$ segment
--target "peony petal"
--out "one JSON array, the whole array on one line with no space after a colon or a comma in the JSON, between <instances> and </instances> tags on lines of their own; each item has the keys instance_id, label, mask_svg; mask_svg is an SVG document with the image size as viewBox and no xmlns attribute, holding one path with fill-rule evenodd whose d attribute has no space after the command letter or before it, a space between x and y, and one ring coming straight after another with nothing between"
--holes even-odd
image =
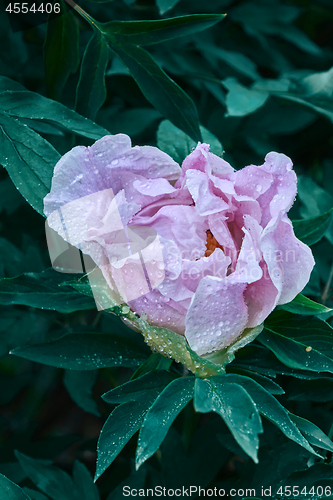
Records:
<instances>
[{"instance_id":1,"label":"peony petal","mask_svg":"<svg viewBox=\"0 0 333 500\"><path fill-rule=\"evenodd\" d=\"M176 302L169 297L164 297L158 290L154 290L146 295L130 302L129 306L140 315L145 314L147 315L147 319L150 324L166 328L183 335L185 330L185 316L190 301L189 299L182 302Z\"/></svg>"},{"instance_id":2,"label":"peony petal","mask_svg":"<svg viewBox=\"0 0 333 500\"><path fill-rule=\"evenodd\" d=\"M69 202L92 193L106 189L112 188L115 195L127 185L132 184L140 175L142 179L153 179L161 177L170 180L176 180L182 171L179 166L171 157L154 147L148 146L132 148L130 138L122 133L112 136L106 136L95 142L92 146L87 148L80 146L74 148L63 156L55 167L51 191L44 199L44 211L47 216L53 211Z\"/></svg>"},{"instance_id":3,"label":"peony petal","mask_svg":"<svg viewBox=\"0 0 333 500\"><path fill-rule=\"evenodd\" d=\"M235 190L239 195L248 196L253 199L257 199L261 195L267 191L270 187L274 179L271 173L266 171L259 167L252 165L250 165L234 173L234 182Z\"/></svg>"},{"instance_id":4,"label":"peony petal","mask_svg":"<svg viewBox=\"0 0 333 500\"><path fill-rule=\"evenodd\" d=\"M199 217L194 206L180 205L175 205L171 204L163 206L152 216L146 215L142 217L139 215L132 220L134 224L146 225L154 228L160 236L168 240L173 240L178 247L182 258L190 259L202 257L206 250L206 233L208 226L206 219L202 217Z\"/></svg>"},{"instance_id":5,"label":"peony petal","mask_svg":"<svg viewBox=\"0 0 333 500\"><path fill-rule=\"evenodd\" d=\"M210 215L214 213L225 211L229 209L229 205L221 197L217 196L213 193L213 186L207 175L205 173L195 170L188 170L186 173L186 186L191 194L195 203L196 209L199 215L204 216Z\"/></svg>"},{"instance_id":6,"label":"peony petal","mask_svg":"<svg viewBox=\"0 0 333 500\"><path fill-rule=\"evenodd\" d=\"M290 302L302 290L309 280L311 272L314 266L315 262L310 248L295 237L293 230L292 223L286 215L282 215L281 217L276 219L275 223L272 222L265 230L262 237L262 246L264 258L268 268L270 276L274 284L280 293L278 303L282 304Z\"/></svg>"},{"instance_id":7,"label":"peony petal","mask_svg":"<svg viewBox=\"0 0 333 500\"><path fill-rule=\"evenodd\" d=\"M267 264L263 261L259 263L262 270L262 276L260 280L250 283L244 293L245 301L247 305L249 316L247 326L249 328L255 327L262 323L273 310L277 304L280 294L279 290L274 285L268 271Z\"/></svg>"},{"instance_id":8,"label":"peony petal","mask_svg":"<svg viewBox=\"0 0 333 500\"><path fill-rule=\"evenodd\" d=\"M262 253L260 245L260 242L262 230L256 219L247 214L244 218L244 226L243 228L244 236L239 254L235 271L235 275L242 275L242 282L251 283L260 280L262 276L262 270L259 264L262 257Z\"/></svg>"},{"instance_id":9,"label":"peony petal","mask_svg":"<svg viewBox=\"0 0 333 500\"><path fill-rule=\"evenodd\" d=\"M242 332L246 326L248 314L243 294L246 287L245 283L232 283L229 278L221 279L215 277L207 276L201 280L189 307L186 319L186 326L185 335L189 343L190 347L200 355L206 354L230 345Z\"/></svg>"},{"instance_id":10,"label":"peony petal","mask_svg":"<svg viewBox=\"0 0 333 500\"><path fill-rule=\"evenodd\" d=\"M295 172L292 169L292 164L291 159L284 155L273 152L266 155L265 162L261 167L257 167L263 172L269 172L273 177L273 181L270 188L257 199L262 209L262 217L261 224L263 228L273 219L280 214L288 212L294 201L297 191L297 180Z\"/></svg>"},{"instance_id":11,"label":"peony petal","mask_svg":"<svg viewBox=\"0 0 333 500\"><path fill-rule=\"evenodd\" d=\"M183 186L186 174L188 170L194 170L204 172L209 178L212 173L219 177L228 178L235 171L226 161L210 152L209 151L210 146L207 144L198 143L197 147L184 159L182 166L182 173L175 186L177 188Z\"/></svg>"},{"instance_id":12,"label":"peony petal","mask_svg":"<svg viewBox=\"0 0 333 500\"><path fill-rule=\"evenodd\" d=\"M147 196L151 197L155 197L161 195L169 194L177 192L176 190L166 179L162 178L156 179L136 179L133 183L133 187L140 193Z\"/></svg>"}]
</instances>

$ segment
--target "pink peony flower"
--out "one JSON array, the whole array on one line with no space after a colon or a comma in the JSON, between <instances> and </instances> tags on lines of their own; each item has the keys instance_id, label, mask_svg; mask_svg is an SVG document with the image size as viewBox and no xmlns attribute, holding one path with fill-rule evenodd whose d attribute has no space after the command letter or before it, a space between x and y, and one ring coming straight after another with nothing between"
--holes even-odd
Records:
<instances>
[{"instance_id":1,"label":"pink peony flower","mask_svg":"<svg viewBox=\"0 0 333 500\"><path fill-rule=\"evenodd\" d=\"M104 137L90 147L76 147L63 156L55 167L51 191L45 198L45 213L48 217L50 227L87 254L97 263L111 291L116 288L121 299L127 301L132 310L141 315L146 313L149 324L164 327L186 337L191 349L202 355L224 348L234 342L244 330L261 324L277 305L289 302L301 291L308 281L315 262L310 249L295 237L292 225L287 215L296 195L296 179L291 160L283 154L270 152L261 166L250 165L237 172L224 160L209 152L209 145L199 143L194 151L185 159L181 168L168 155L153 147L132 147L129 137L120 134ZM142 271L142 257L133 255L126 265L119 263L115 242L122 228L137 234L140 227L158 234L158 240L150 249L145 272ZM71 237L63 231L61 218L52 216L67 206L66 224L71 224ZM123 287L126 271L131 275L130 287Z\"/></svg>"}]
</instances>

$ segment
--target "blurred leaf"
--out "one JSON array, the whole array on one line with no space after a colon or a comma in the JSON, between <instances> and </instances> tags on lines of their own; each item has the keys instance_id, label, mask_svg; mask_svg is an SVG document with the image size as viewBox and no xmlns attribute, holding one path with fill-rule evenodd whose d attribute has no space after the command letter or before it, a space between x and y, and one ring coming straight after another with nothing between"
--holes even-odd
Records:
<instances>
[{"instance_id":1,"label":"blurred leaf","mask_svg":"<svg viewBox=\"0 0 333 500\"><path fill-rule=\"evenodd\" d=\"M298 176L298 196L302 203L301 216L305 218L310 218L316 216L325 216L321 222L325 223L326 215L332 210L333 204L333 196L327 191L314 182L310 177L304 176ZM325 235L329 241L333 244L333 221L331 215L331 222L330 226L326 231Z\"/></svg>"},{"instance_id":2,"label":"blurred leaf","mask_svg":"<svg viewBox=\"0 0 333 500\"><path fill-rule=\"evenodd\" d=\"M117 335L98 333L81 333L65 335L53 341L31 345L14 349L11 353L22 358L60 368L79 370L94 370L98 368L120 366L129 367L139 366L146 357L146 350L133 341Z\"/></svg>"},{"instance_id":3,"label":"blurred leaf","mask_svg":"<svg viewBox=\"0 0 333 500\"><path fill-rule=\"evenodd\" d=\"M81 408L85 411L94 415L101 416L95 400L93 398L92 389L96 382L98 373L97 371L89 371L67 370L64 375L63 382L72 400Z\"/></svg>"},{"instance_id":4,"label":"blurred leaf","mask_svg":"<svg viewBox=\"0 0 333 500\"><path fill-rule=\"evenodd\" d=\"M39 489L48 495L54 500L78 500L81 498L78 491L75 487L71 477L66 473L58 468L51 465L46 465L44 461L34 459L16 451L15 454L22 467L28 476Z\"/></svg>"},{"instance_id":5,"label":"blurred leaf","mask_svg":"<svg viewBox=\"0 0 333 500\"><path fill-rule=\"evenodd\" d=\"M146 98L162 115L169 119L191 137L195 141L201 140L201 135L199 127L197 110L193 101L155 62L149 53L145 50L134 45L119 44L114 42L110 45L112 50L115 54L123 63L127 67Z\"/></svg>"},{"instance_id":6,"label":"blurred leaf","mask_svg":"<svg viewBox=\"0 0 333 500\"><path fill-rule=\"evenodd\" d=\"M194 396L194 386L195 378L193 377L174 379L159 395L148 411L141 427L136 454L136 467L137 469L158 450L174 420L181 411Z\"/></svg>"},{"instance_id":7,"label":"blurred leaf","mask_svg":"<svg viewBox=\"0 0 333 500\"><path fill-rule=\"evenodd\" d=\"M5 211L10 215L13 213L24 203L23 199L15 188L13 184L9 178L0 181L0 212Z\"/></svg>"},{"instance_id":8,"label":"blurred leaf","mask_svg":"<svg viewBox=\"0 0 333 500\"><path fill-rule=\"evenodd\" d=\"M237 375L225 375L230 383L238 384L244 388L252 399L259 413L263 415L281 430L287 437L315 455L317 455L291 419L288 412L272 395L256 382L250 378ZM219 376L215 378L218 384L224 384L225 378Z\"/></svg>"},{"instance_id":9,"label":"blurred leaf","mask_svg":"<svg viewBox=\"0 0 333 500\"><path fill-rule=\"evenodd\" d=\"M64 275L50 268L40 273L26 273L13 278L3 278L0 282L0 305L7 305L19 304L42 309L56 310L60 312L67 313L75 311L96 308L96 304L92 298L83 295L69 286L61 286L64 279Z\"/></svg>"},{"instance_id":10,"label":"blurred leaf","mask_svg":"<svg viewBox=\"0 0 333 500\"><path fill-rule=\"evenodd\" d=\"M188 135L167 120L163 120L159 126L157 133L157 142L160 149L170 155L177 163L181 164L185 157L189 155L197 143ZM223 152L223 146L215 136L202 126L200 128L204 142L210 144L210 151L218 156L221 156Z\"/></svg>"},{"instance_id":11,"label":"blurred leaf","mask_svg":"<svg viewBox=\"0 0 333 500\"><path fill-rule=\"evenodd\" d=\"M5 500L30 500L30 499L24 492L21 488L1 474L0 475L0 493L1 497Z\"/></svg>"},{"instance_id":12,"label":"blurred leaf","mask_svg":"<svg viewBox=\"0 0 333 500\"><path fill-rule=\"evenodd\" d=\"M244 29L251 35L260 38L261 33L272 36L276 35L292 43L300 49L304 51L317 56L321 54L321 50L319 46L314 43L305 33L291 23L299 16L301 10L295 5L289 5L276 3L273 10L270 4L264 4L253 2L244 2L231 11L231 17L242 24Z\"/></svg>"},{"instance_id":13,"label":"blurred leaf","mask_svg":"<svg viewBox=\"0 0 333 500\"><path fill-rule=\"evenodd\" d=\"M80 114L93 120L97 112L103 104L106 98L105 74L109 58L109 49L106 41L99 31L95 30L89 42L86 47L82 60L80 74L80 78L77 86L76 97L76 109Z\"/></svg>"},{"instance_id":14,"label":"blurred leaf","mask_svg":"<svg viewBox=\"0 0 333 500\"><path fill-rule=\"evenodd\" d=\"M172 359L161 355L161 353L153 352L149 357L135 372L131 378L131 380L138 378L152 371L161 370L168 370L170 367L173 361Z\"/></svg>"},{"instance_id":15,"label":"blurred leaf","mask_svg":"<svg viewBox=\"0 0 333 500\"><path fill-rule=\"evenodd\" d=\"M50 189L54 166L60 158L59 153L44 139L32 130L22 124L16 119L10 117L4 114L0 114L0 162L7 170L13 182L22 195L35 210L43 215L43 200Z\"/></svg>"},{"instance_id":16,"label":"blurred leaf","mask_svg":"<svg viewBox=\"0 0 333 500\"><path fill-rule=\"evenodd\" d=\"M40 253L40 247L29 242L22 245L22 250L18 248L8 240L0 237L0 278L7 277L11 277L28 270L39 272L44 267Z\"/></svg>"},{"instance_id":17,"label":"blurred leaf","mask_svg":"<svg viewBox=\"0 0 333 500\"><path fill-rule=\"evenodd\" d=\"M26 91L8 91L0 94L0 108L8 114L18 118L27 118L37 120L41 120L55 125L65 130L93 139L98 139L110 133L92 121L80 115L62 104L32 92Z\"/></svg>"},{"instance_id":18,"label":"blurred leaf","mask_svg":"<svg viewBox=\"0 0 333 500\"><path fill-rule=\"evenodd\" d=\"M41 493L35 490L30 489L30 488L25 487L23 488L24 492L28 494L31 500L48 500L48 497L47 497Z\"/></svg>"},{"instance_id":19,"label":"blurred leaf","mask_svg":"<svg viewBox=\"0 0 333 500\"><path fill-rule=\"evenodd\" d=\"M45 68L45 81L48 94L54 99L59 100L63 89L68 79L69 75L77 70L79 63L79 33L78 22L73 13L69 10L64 2L60 0L61 11L61 15L53 14L50 18L47 25L47 32L44 46Z\"/></svg>"},{"instance_id":20,"label":"blurred leaf","mask_svg":"<svg viewBox=\"0 0 333 500\"><path fill-rule=\"evenodd\" d=\"M76 487L78 491L79 496L81 500L100 500L100 497L98 489L94 482L92 477L90 473L83 463L77 460L74 462L73 473L73 480Z\"/></svg>"},{"instance_id":21,"label":"blurred leaf","mask_svg":"<svg viewBox=\"0 0 333 500\"><path fill-rule=\"evenodd\" d=\"M144 488L145 483L147 474L147 470L145 467L141 467L138 471L133 472L123 481L108 495L107 500L123 500L124 496L124 492L123 488L125 487L130 488L130 490L134 489L139 490Z\"/></svg>"},{"instance_id":22,"label":"blurred leaf","mask_svg":"<svg viewBox=\"0 0 333 500\"><path fill-rule=\"evenodd\" d=\"M98 456L96 470L95 481L106 470L116 457L121 450L130 439L140 428L144 420L145 415L158 395L164 388L174 378L169 372L161 371L153 375L149 374L119 387L103 396L103 399L108 402L121 402L124 403L114 409L104 425L99 437L98 444ZM115 395L113 398L112 393Z\"/></svg>"},{"instance_id":23,"label":"blurred leaf","mask_svg":"<svg viewBox=\"0 0 333 500\"><path fill-rule=\"evenodd\" d=\"M285 311L277 311L272 313L266 321L264 331L257 339L275 354L280 361L289 367L313 371L322 372L328 371L333 374L333 328L323 321L315 317L307 318L303 318Z\"/></svg>"},{"instance_id":24,"label":"blurred leaf","mask_svg":"<svg viewBox=\"0 0 333 500\"><path fill-rule=\"evenodd\" d=\"M316 217L312 217L308 219L300 220L294 220L292 221L296 237L308 245L312 245L316 243L323 237L330 226L333 220L333 207L330 210L322 215Z\"/></svg>"},{"instance_id":25,"label":"blurred leaf","mask_svg":"<svg viewBox=\"0 0 333 500\"><path fill-rule=\"evenodd\" d=\"M47 319L37 314L32 310L19 310L12 307L10 308L1 308L0 333L0 356L7 355L11 349L33 342L38 342L45 339L44 337L49 325ZM20 386L22 381L18 378L16 381Z\"/></svg>"},{"instance_id":26,"label":"blurred leaf","mask_svg":"<svg viewBox=\"0 0 333 500\"><path fill-rule=\"evenodd\" d=\"M259 444L258 434L262 432L261 420L255 404L245 389L235 383L229 383L228 379L222 376L222 378L212 377L210 379L202 380L197 378L195 384L195 395L194 404L196 411L203 413L214 411L219 413L229 428L236 441L247 454L252 458L254 462L258 462L257 456Z\"/></svg>"},{"instance_id":27,"label":"blurred leaf","mask_svg":"<svg viewBox=\"0 0 333 500\"><path fill-rule=\"evenodd\" d=\"M110 124L108 128L114 133L124 133L132 137L138 135L144 131L149 127L155 126L156 122L162 119L161 114L153 108L145 107L147 108L134 108L118 112L112 115L112 118L109 118Z\"/></svg>"},{"instance_id":28,"label":"blurred leaf","mask_svg":"<svg viewBox=\"0 0 333 500\"><path fill-rule=\"evenodd\" d=\"M292 487L302 485L303 488L307 487L308 494L307 498L312 500L313 499L318 500L326 498L331 499L332 497L333 485L332 472L332 464L321 463L317 463L303 470L294 472L285 478L280 484L287 485ZM317 495L317 488L316 488L319 484L323 487L319 489ZM328 489L325 493L326 486Z\"/></svg>"},{"instance_id":29,"label":"blurred leaf","mask_svg":"<svg viewBox=\"0 0 333 500\"><path fill-rule=\"evenodd\" d=\"M236 78L226 78L222 83L225 88L227 88L228 92L226 99L227 112L227 116L245 116L252 113L262 107L266 102L269 96L268 93L247 88L237 82Z\"/></svg>"},{"instance_id":30,"label":"blurred leaf","mask_svg":"<svg viewBox=\"0 0 333 500\"><path fill-rule=\"evenodd\" d=\"M328 118L333 122L333 67L325 72L311 73L302 78L287 80L259 80L253 87L256 91L267 92L272 95L289 100L307 107Z\"/></svg>"},{"instance_id":31,"label":"blurred leaf","mask_svg":"<svg viewBox=\"0 0 333 500\"><path fill-rule=\"evenodd\" d=\"M326 450L333 451L333 443L323 431L311 422L305 419L290 413L289 415L291 419L297 426L309 442L311 444L319 447Z\"/></svg>"},{"instance_id":32,"label":"blurred leaf","mask_svg":"<svg viewBox=\"0 0 333 500\"><path fill-rule=\"evenodd\" d=\"M315 315L331 311L331 309L323 305L313 301L301 294L298 294L290 303L284 304L280 306L281 308L292 313L306 315Z\"/></svg>"},{"instance_id":33,"label":"blurred leaf","mask_svg":"<svg viewBox=\"0 0 333 500\"><path fill-rule=\"evenodd\" d=\"M14 483L19 483L23 481L27 477L25 473L19 463L18 463L16 459L15 462L5 462L0 464L0 474L11 480Z\"/></svg>"},{"instance_id":34,"label":"blurred leaf","mask_svg":"<svg viewBox=\"0 0 333 500\"><path fill-rule=\"evenodd\" d=\"M297 383L291 385L288 399L296 401L308 401L329 402L333 400L333 378L325 377L321 377L314 380L297 380Z\"/></svg>"},{"instance_id":35,"label":"blurred leaf","mask_svg":"<svg viewBox=\"0 0 333 500\"><path fill-rule=\"evenodd\" d=\"M222 20L226 14L196 14L192 15L176 17L168 19L143 21L113 21L106 23L96 23L101 32L108 37L112 43L123 45L131 44L141 46L145 46L163 42L177 37L188 36L211 27Z\"/></svg>"},{"instance_id":36,"label":"blurred leaf","mask_svg":"<svg viewBox=\"0 0 333 500\"><path fill-rule=\"evenodd\" d=\"M255 62L240 52L228 50L219 46L216 46L211 43L204 43L200 39L197 44L198 50L200 50L203 55L209 54L209 56L216 59L219 67L221 61L237 71L238 72L247 76L253 79L259 78Z\"/></svg>"},{"instance_id":37,"label":"blurred leaf","mask_svg":"<svg viewBox=\"0 0 333 500\"><path fill-rule=\"evenodd\" d=\"M180 0L156 0L156 6L158 7L160 15L164 15L166 12L170 10L178 4Z\"/></svg>"}]
</instances>

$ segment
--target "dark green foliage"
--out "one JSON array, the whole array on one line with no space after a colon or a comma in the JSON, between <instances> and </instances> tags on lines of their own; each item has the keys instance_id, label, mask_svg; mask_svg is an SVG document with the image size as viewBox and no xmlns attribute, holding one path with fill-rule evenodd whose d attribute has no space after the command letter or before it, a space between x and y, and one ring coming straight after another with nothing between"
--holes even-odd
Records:
<instances>
[{"instance_id":1,"label":"dark green foliage","mask_svg":"<svg viewBox=\"0 0 333 500\"><path fill-rule=\"evenodd\" d=\"M61 16L51 16L46 24L14 34L5 15L0 16L0 165L0 271L0 415L2 450L0 462L0 498L6 500L123 500L125 486L138 492L144 488L217 488L227 492L236 487L240 498L267 498L262 490L269 489L271 498L333 498L332 445L333 355L333 87L332 48L333 18L331 1L217 0L122 0L116 1L82 0L77 11L61 0ZM87 276L62 274L49 268L42 200L50 190L54 166L61 156L77 144L87 145L109 133L127 133L134 144L158 146L180 164L200 140L210 144L212 153L222 156L237 169L249 164L261 164L268 151L283 152L292 158L298 179L298 195L289 214L297 237L311 247L316 263L308 285L291 303L280 306L266 319L264 330L256 340L239 351L222 375L199 379L171 359L150 351L140 334L127 326L121 307L117 311L123 318L106 311L97 311Z\"/></svg>"}]
</instances>

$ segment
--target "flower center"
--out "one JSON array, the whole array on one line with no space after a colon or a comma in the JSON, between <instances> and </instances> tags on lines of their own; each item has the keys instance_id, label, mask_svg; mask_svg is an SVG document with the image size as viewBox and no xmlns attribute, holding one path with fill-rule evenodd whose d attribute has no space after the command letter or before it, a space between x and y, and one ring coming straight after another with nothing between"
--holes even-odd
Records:
<instances>
[{"instance_id":1,"label":"flower center","mask_svg":"<svg viewBox=\"0 0 333 500\"><path fill-rule=\"evenodd\" d=\"M207 249L204 255L205 257L209 257L214 251L216 248L220 248L223 252L223 247L221 246L213 235L210 230L207 230L206 232L207 236L206 247Z\"/></svg>"}]
</instances>

